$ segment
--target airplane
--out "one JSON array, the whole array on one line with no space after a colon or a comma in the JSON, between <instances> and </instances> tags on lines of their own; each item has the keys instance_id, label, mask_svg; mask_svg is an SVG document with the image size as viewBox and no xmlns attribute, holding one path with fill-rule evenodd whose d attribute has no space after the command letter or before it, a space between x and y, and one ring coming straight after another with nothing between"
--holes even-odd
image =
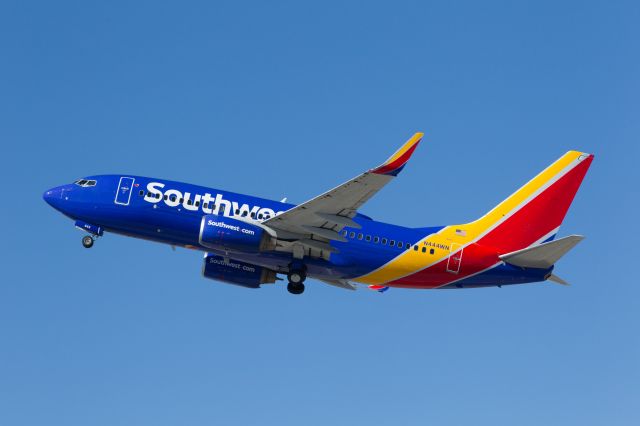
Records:
<instances>
[{"instance_id":1,"label":"airplane","mask_svg":"<svg viewBox=\"0 0 640 426\"><path fill-rule=\"evenodd\" d=\"M75 222L75 226L87 233L82 239L83 246L89 248L106 232L114 233L204 252L202 275L207 278L247 288L256 288L282 280L278 275L287 275L287 291L293 294L304 293L306 277L347 290L355 290L359 283L381 293L391 288L427 289L453 289L486 287L549 281L561 284L568 283L553 273L555 263L585 237L578 235L556 238L560 226L594 156L583 152L569 151L502 202L478 219L461 224L412 228L377 221L359 211L362 206L401 172L423 138L423 133L416 133L385 162L326 192L298 205L185 183L126 174L90 176L46 191L42 197L48 204Z\"/></svg>"}]
</instances>

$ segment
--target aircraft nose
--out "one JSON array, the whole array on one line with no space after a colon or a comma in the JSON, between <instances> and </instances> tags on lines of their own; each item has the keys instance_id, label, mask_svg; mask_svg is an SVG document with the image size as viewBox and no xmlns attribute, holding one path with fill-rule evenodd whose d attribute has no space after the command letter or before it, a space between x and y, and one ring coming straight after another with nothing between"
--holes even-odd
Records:
<instances>
[{"instance_id":1,"label":"aircraft nose","mask_svg":"<svg viewBox=\"0 0 640 426\"><path fill-rule=\"evenodd\" d=\"M60 207L62 200L63 186L59 186L50 189L44 192L43 197L44 201L53 207L57 209Z\"/></svg>"}]
</instances>

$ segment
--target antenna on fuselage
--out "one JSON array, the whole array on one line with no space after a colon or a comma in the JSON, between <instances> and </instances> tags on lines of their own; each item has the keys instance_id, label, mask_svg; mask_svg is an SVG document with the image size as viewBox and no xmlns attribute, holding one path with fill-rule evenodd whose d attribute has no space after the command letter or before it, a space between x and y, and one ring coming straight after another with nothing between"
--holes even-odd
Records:
<instances>
[{"instance_id":1,"label":"antenna on fuselage","mask_svg":"<svg viewBox=\"0 0 640 426\"><path fill-rule=\"evenodd\" d=\"M279 202L283 203L287 202L287 197L285 197Z\"/></svg>"}]
</instances>

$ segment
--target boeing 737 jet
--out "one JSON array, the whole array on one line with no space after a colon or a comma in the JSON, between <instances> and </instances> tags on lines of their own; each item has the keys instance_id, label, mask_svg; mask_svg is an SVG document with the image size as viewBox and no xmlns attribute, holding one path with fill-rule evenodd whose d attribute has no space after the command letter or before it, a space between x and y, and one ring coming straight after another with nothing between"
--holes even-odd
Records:
<instances>
[{"instance_id":1,"label":"boeing 737 jet","mask_svg":"<svg viewBox=\"0 0 640 426\"><path fill-rule=\"evenodd\" d=\"M578 235L556 238L561 223L593 159L593 155L575 151L568 152L479 219L464 224L411 228L380 222L359 212L362 206L401 172L421 141L423 133L416 133L384 163L304 203L296 205L191 184L132 175L107 175L91 176L45 191L43 200L75 222L75 226L86 232L81 242L89 249L104 231L192 249L204 251L203 276L217 281L249 288L277 282L279 273L287 276L289 293L302 294L306 277L346 289L355 290L358 282L380 292L390 288L439 289L483 287L537 282L548 280L562 284L567 283L553 273L555 262L584 238Z\"/></svg>"}]
</instances>

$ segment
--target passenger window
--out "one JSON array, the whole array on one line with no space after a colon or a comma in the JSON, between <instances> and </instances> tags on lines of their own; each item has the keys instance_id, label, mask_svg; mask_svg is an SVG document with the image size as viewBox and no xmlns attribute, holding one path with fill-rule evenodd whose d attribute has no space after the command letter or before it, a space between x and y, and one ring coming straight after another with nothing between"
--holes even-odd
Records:
<instances>
[{"instance_id":1,"label":"passenger window","mask_svg":"<svg viewBox=\"0 0 640 426\"><path fill-rule=\"evenodd\" d=\"M196 207L199 207L200 203L200 201L196 201L195 204Z\"/></svg>"},{"instance_id":2,"label":"passenger window","mask_svg":"<svg viewBox=\"0 0 640 426\"><path fill-rule=\"evenodd\" d=\"M432 256L435 252L435 251L432 247L432 249L430 249L430 253Z\"/></svg>"},{"instance_id":3,"label":"passenger window","mask_svg":"<svg viewBox=\"0 0 640 426\"><path fill-rule=\"evenodd\" d=\"M263 214L259 214L258 217L258 219L261 219L259 220L263 219Z\"/></svg>"},{"instance_id":4,"label":"passenger window","mask_svg":"<svg viewBox=\"0 0 640 426\"><path fill-rule=\"evenodd\" d=\"M238 209L236 209L235 212L236 215L239 215L240 214L240 210Z\"/></svg>"},{"instance_id":5,"label":"passenger window","mask_svg":"<svg viewBox=\"0 0 640 426\"><path fill-rule=\"evenodd\" d=\"M389 243L390 246L394 247L395 245L395 240L390 240Z\"/></svg>"},{"instance_id":6,"label":"passenger window","mask_svg":"<svg viewBox=\"0 0 640 426\"><path fill-rule=\"evenodd\" d=\"M411 248L411 244L409 243L407 243L405 248L408 249L410 249Z\"/></svg>"},{"instance_id":7,"label":"passenger window","mask_svg":"<svg viewBox=\"0 0 640 426\"><path fill-rule=\"evenodd\" d=\"M370 235L366 235L365 239L366 239L367 242L371 242L371 237Z\"/></svg>"},{"instance_id":8,"label":"passenger window","mask_svg":"<svg viewBox=\"0 0 640 426\"><path fill-rule=\"evenodd\" d=\"M351 238L355 238L355 232L351 231L349 237Z\"/></svg>"},{"instance_id":9,"label":"passenger window","mask_svg":"<svg viewBox=\"0 0 640 426\"><path fill-rule=\"evenodd\" d=\"M156 195L155 193L155 198L158 199L162 198L161 197L161 194L157 193Z\"/></svg>"},{"instance_id":10,"label":"passenger window","mask_svg":"<svg viewBox=\"0 0 640 426\"><path fill-rule=\"evenodd\" d=\"M426 253L426 247L422 247L422 253Z\"/></svg>"},{"instance_id":11,"label":"passenger window","mask_svg":"<svg viewBox=\"0 0 640 426\"><path fill-rule=\"evenodd\" d=\"M344 230L343 232L343 236L346 237L347 237L348 233L348 231Z\"/></svg>"},{"instance_id":12,"label":"passenger window","mask_svg":"<svg viewBox=\"0 0 640 426\"><path fill-rule=\"evenodd\" d=\"M193 205L193 202L190 198L187 202L188 205Z\"/></svg>"},{"instance_id":13,"label":"passenger window","mask_svg":"<svg viewBox=\"0 0 640 426\"><path fill-rule=\"evenodd\" d=\"M375 236L374 239L374 243L377 243L375 244L379 243L380 239L378 236Z\"/></svg>"},{"instance_id":14,"label":"passenger window","mask_svg":"<svg viewBox=\"0 0 640 426\"><path fill-rule=\"evenodd\" d=\"M384 246L385 245L387 244L387 240L386 238L382 238L381 242Z\"/></svg>"},{"instance_id":15,"label":"passenger window","mask_svg":"<svg viewBox=\"0 0 640 426\"><path fill-rule=\"evenodd\" d=\"M144 190L140 190L139 193L140 196L143 196L144 194Z\"/></svg>"},{"instance_id":16,"label":"passenger window","mask_svg":"<svg viewBox=\"0 0 640 426\"><path fill-rule=\"evenodd\" d=\"M165 201L168 200L168 196L165 194L163 198L164 198Z\"/></svg>"},{"instance_id":17,"label":"passenger window","mask_svg":"<svg viewBox=\"0 0 640 426\"><path fill-rule=\"evenodd\" d=\"M208 209L208 203L204 203L203 205L203 209Z\"/></svg>"},{"instance_id":18,"label":"passenger window","mask_svg":"<svg viewBox=\"0 0 640 426\"><path fill-rule=\"evenodd\" d=\"M363 239L363 235L364 234L360 233L358 235L358 240L362 240Z\"/></svg>"},{"instance_id":19,"label":"passenger window","mask_svg":"<svg viewBox=\"0 0 640 426\"><path fill-rule=\"evenodd\" d=\"M250 214L251 218L255 218L255 213L253 212Z\"/></svg>"},{"instance_id":20,"label":"passenger window","mask_svg":"<svg viewBox=\"0 0 640 426\"><path fill-rule=\"evenodd\" d=\"M413 246L414 251L418 251L418 246L416 245Z\"/></svg>"},{"instance_id":21,"label":"passenger window","mask_svg":"<svg viewBox=\"0 0 640 426\"><path fill-rule=\"evenodd\" d=\"M404 244L402 243L404 242L398 241L397 243L397 247L400 248L402 248Z\"/></svg>"},{"instance_id":22,"label":"passenger window","mask_svg":"<svg viewBox=\"0 0 640 426\"><path fill-rule=\"evenodd\" d=\"M224 215L225 211L225 205L221 205L219 212L220 215Z\"/></svg>"}]
</instances>

